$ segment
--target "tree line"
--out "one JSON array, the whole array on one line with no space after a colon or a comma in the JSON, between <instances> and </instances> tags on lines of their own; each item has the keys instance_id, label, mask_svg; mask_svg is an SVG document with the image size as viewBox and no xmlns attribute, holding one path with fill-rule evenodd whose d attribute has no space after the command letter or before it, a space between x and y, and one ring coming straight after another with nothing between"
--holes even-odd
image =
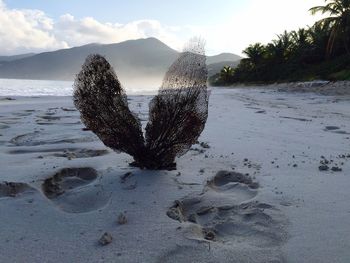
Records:
<instances>
[{"instance_id":1,"label":"tree line","mask_svg":"<svg viewBox=\"0 0 350 263\"><path fill-rule=\"evenodd\" d=\"M350 79L350 0L325 0L326 5L313 7L309 10L312 15L319 13L326 14L326 17L316 22L313 26L289 32L285 31L269 43L265 45L258 43L253 44L247 47L243 52L247 57L242 59L237 67L233 68L228 66L224 67L221 72L211 77L210 82L215 85L229 85L234 83L245 82L263 83L270 82L293 81L320 79L339 80Z\"/></svg>"}]
</instances>

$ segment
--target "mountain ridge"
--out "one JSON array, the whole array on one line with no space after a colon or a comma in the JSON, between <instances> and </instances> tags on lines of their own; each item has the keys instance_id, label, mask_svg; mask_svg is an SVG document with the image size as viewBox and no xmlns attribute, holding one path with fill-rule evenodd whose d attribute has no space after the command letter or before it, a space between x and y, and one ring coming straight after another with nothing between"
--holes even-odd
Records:
<instances>
[{"instance_id":1,"label":"mountain ridge","mask_svg":"<svg viewBox=\"0 0 350 263\"><path fill-rule=\"evenodd\" d=\"M73 80L75 76L79 71L85 59L89 54L96 53L103 55L111 64L122 82L130 83L143 79L147 82L155 82L159 85L165 73L170 65L178 56L179 52L171 48L156 38L144 38L146 39L128 40L123 42L110 44L103 44L93 43L81 46L40 53L23 57L19 54L19 59L9 60L4 62L0 60L0 78L26 79L45 80ZM239 60L239 56L229 53L222 53L217 55L207 57L208 63L217 63L222 60L226 61Z\"/></svg>"}]
</instances>

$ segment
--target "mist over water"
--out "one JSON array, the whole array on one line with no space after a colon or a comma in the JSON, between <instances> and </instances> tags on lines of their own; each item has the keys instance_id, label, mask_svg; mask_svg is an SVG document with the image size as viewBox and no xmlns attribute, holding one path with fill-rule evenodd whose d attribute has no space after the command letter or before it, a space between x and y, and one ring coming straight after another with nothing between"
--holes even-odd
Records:
<instances>
[{"instance_id":1,"label":"mist over water","mask_svg":"<svg viewBox=\"0 0 350 263\"><path fill-rule=\"evenodd\" d=\"M0 79L0 96L71 96L73 91L73 81L64 81L42 80L11 79ZM128 94L156 94L157 91L160 85L160 81L152 80L131 80L125 81L126 85L122 85Z\"/></svg>"}]
</instances>

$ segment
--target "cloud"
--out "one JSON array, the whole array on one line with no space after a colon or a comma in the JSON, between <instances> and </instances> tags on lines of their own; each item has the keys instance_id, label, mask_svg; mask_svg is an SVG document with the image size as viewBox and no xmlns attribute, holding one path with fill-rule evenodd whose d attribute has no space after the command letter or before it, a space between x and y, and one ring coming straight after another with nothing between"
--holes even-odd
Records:
<instances>
[{"instance_id":1,"label":"cloud","mask_svg":"<svg viewBox=\"0 0 350 263\"><path fill-rule=\"evenodd\" d=\"M20 10L7 8L3 1L0 0L0 54L5 55L29 52L39 52L82 45L94 42L103 43L115 43L131 39L135 39L151 37L155 37L166 43L176 49L180 49L184 43L176 36L174 28L161 25L159 21L155 20L140 20L131 22L126 24L110 23L102 23L91 17L87 17L80 19L76 19L70 14L62 15L56 22L45 14L45 13L39 10L23 9Z\"/></svg>"},{"instance_id":2,"label":"cloud","mask_svg":"<svg viewBox=\"0 0 350 263\"><path fill-rule=\"evenodd\" d=\"M125 24L102 23L91 17L86 17L82 19L75 19L71 14L66 14L61 16L58 22L54 24L56 37L72 46L82 45L88 43L96 42L103 43L115 43L131 39L135 39L151 37L155 37L166 43L174 48L178 49L182 46L182 42L172 32L172 28L161 25L159 21L155 20L141 20L135 21Z\"/></svg>"},{"instance_id":3,"label":"cloud","mask_svg":"<svg viewBox=\"0 0 350 263\"><path fill-rule=\"evenodd\" d=\"M3 54L7 54L25 52L40 50L55 49L68 47L64 41L57 40L53 33L53 21L41 11L37 10L25 10L7 9L4 3L0 0L0 35L1 39L0 44L0 52Z\"/></svg>"}]
</instances>

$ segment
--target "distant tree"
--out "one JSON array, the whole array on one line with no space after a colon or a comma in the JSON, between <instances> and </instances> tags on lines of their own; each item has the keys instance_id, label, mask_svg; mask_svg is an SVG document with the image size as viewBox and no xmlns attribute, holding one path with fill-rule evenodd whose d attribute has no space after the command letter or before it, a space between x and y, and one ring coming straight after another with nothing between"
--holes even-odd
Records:
<instances>
[{"instance_id":1,"label":"distant tree","mask_svg":"<svg viewBox=\"0 0 350 263\"><path fill-rule=\"evenodd\" d=\"M324 60L327 54L327 48L329 40L330 32L329 27L326 26L320 23L316 23L311 27L309 28L308 32L310 36L310 56L312 56L312 62L318 62Z\"/></svg>"},{"instance_id":2,"label":"distant tree","mask_svg":"<svg viewBox=\"0 0 350 263\"><path fill-rule=\"evenodd\" d=\"M229 82L232 78L234 74L234 69L230 66L224 66L220 72L220 79L225 82Z\"/></svg>"},{"instance_id":3,"label":"distant tree","mask_svg":"<svg viewBox=\"0 0 350 263\"><path fill-rule=\"evenodd\" d=\"M247 47L243 52L248 57L247 60L248 61L254 66L256 66L263 60L265 53L265 48L261 43L257 43Z\"/></svg>"},{"instance_id":4,"label":"distant tree","mask_svg":"<svg viewBox=\"0 0 350 263\"><path fill-rule=\"evenodd\" d=\"M324 14L328 14L331 16L322 19L317 23L322 24L331 28L331 30L328 42L327 51L328 56L333 52L336 41L341 41L345 50L349 55L350 51L350 0L324 0L327 4L323 6L316 6L311 8L310 11L313 14L320 13Z\"/></svg>"},{"instance_id":5,"label":"distant tree","mask_svg":"<svg viewBox=\"0 0 350 263\"><path fill-rule=\"evenodd\" d=\"M255 79L258 75L260 70L263 65L266 53L265 45L264 47L261 43L257 43L247 47L247 48L242 52L247 55L247 58L243 59L242 60L241 70L243 67L247 69L245 70L251 71L253 75L251 77Z\"/></svg>"},{"instance_id":6,"label":"distant tree","mask_svg":"<svg viewBox=\"0 0 350 263\"><path fill-rule=\"evenodd\" d=\"M307 47L309 44L309 34L308 30L304 28L300 28L300 29L296 31L292 31L291 33L292 39L295 45L295 46L305 48L303 47Z\"/></svg>"},{"instance_id":7,"label":"distant tree","mask_svg":"<svg viewBox=\"0 0 350 263\"><path fill-rule=\"evenodd\" d=\"M299 29L299 30L291 32L291 36L293 43L293 47L291 53L291 57L294 61L293 62L302 64L307 63L311 60L309 60L311 45L311 39L309 30L302 28Z\"/></svg>"},{"instance_id":8,"label":"distant tree","mask_svg":"<svg viewBox=\"0 0 350 263\"><path fill-rule=\"evenodd\" d=\"M144 140L140 121L129 109L125 93L111 65L101 55L90 55L86 60L81 71L77 76L74 83L74 104L80 112L83 123L100 138L105 145L116 151L121 151L133 156L135 166L150 169L171 169L175 167L175 158L187 152L196 141L204 128L208 114L207 72L204 51L204 43L196 39L187 46L185 50L171 66L166 74L161 88L158 94L150 103L150 119L146 127L146 136Z\"/></svg>"},{"instance_id":9,"label":"distant tree","mask_svg":"<svg viewBox=\"0 0 350 263\"><path fill-rule=\"evenodd\" d=\"M301 28L296 31L285 31L270 42L265 45L257 43L249 46L242 52L248 57L241 60L235 69L232 78L223 77L227 75L225 68L221 73L218 84L223 85L233 84L235 82L270 82L307 80L315 78L334 79L347 79L348 74L350 53L350 0L325 0L326 6L317 6L310 9L312 14L320 12L324 14L329 14L330 16L320 20L311 27L307 28Z\"/></svg>"},{"instance_id":10,"label":"distant tree","mask_svg":"<svg viewBox=\"0 0 350 263\"><path fill-rule=\"evenodd\" d=\"M293 52L303 51L308 48L310 47L310 43L311 39L310 38L310 34L308 30L304 28L301 28L296 31L292 31L291 33L291 37L293 44Z\"/></svg>"},{"instance_id":11,"label":"distant tree","mask_svg":"<svg viewBox=\"0 0 350 263\"><path fill-rule=\"evenodd\" d=\"M292 33L285 31L283 33L277 36L278 37L277 39L272 41L273 43L274 54L276 59L280 62L283 62L289 59L294 47L294 44L292 38Z\"/></svg>"}]
</instances>

